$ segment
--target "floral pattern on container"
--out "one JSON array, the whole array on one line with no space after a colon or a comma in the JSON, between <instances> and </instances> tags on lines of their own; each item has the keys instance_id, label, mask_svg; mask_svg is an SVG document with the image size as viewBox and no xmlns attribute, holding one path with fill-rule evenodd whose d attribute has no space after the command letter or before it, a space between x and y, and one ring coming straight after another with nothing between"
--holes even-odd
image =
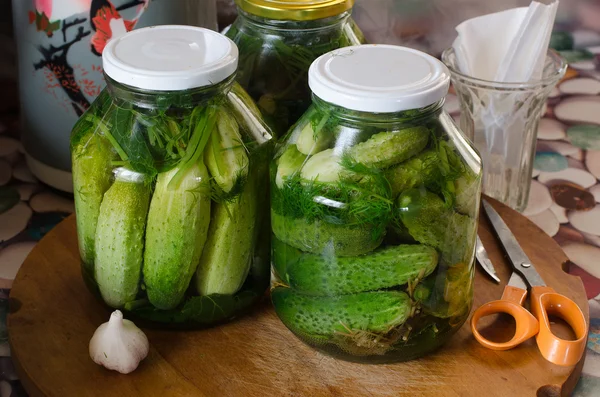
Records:
<instances>
[{"instance_id":1,"label":"floral pattern on container","mask_svg":"<svg viewBox=\"0 0 600 397\"><path fill-rule=\"evenodd\" d=\"M35 0L35 10L29 11L29 24L35 23L37 30L44 33L51 39L56 33L61 33L62 37L60 44L49 42L38 47L42 59L33 66L36 71L43 71L47 81L45 92L52 95L58 100L60 96L53 91L58 90L67 96L65 110L74 111L77 116L81 116L90 105L90 101L94 99L99 93L104 81L101 73L101 68L92 64L92 70L88 71L79 64L72 65L69 61L68 53L73 44L89 38L91 52L99 57L108 40L132 30L148 4L150 0L139 0L127 2L117 7L109 0ZM125 20L119 12L136 7L136 14L133 20ZM75 36L71 39L67 39L67 31L76 30ZM93 78L87 75L91 72L97 72ZM81 14L88 15L81 18Z\"/></svg>"}]
</instances>

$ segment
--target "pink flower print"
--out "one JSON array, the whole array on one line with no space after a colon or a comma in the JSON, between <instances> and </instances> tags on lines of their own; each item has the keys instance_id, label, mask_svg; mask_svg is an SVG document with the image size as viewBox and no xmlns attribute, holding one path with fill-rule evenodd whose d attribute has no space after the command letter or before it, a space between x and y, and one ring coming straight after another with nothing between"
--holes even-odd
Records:
<instances>
[{"instance_id":1,"label":"pink flower print","mask_svg":"<svg viewBox=\"0 0 600 397\"><path fill-rule=\"evenodd\" d=\"M49 19L52 15L52 6L53 0L35 0L35 7L37 12L41 14L45 14Z\"/></svg>"}]
</instances>

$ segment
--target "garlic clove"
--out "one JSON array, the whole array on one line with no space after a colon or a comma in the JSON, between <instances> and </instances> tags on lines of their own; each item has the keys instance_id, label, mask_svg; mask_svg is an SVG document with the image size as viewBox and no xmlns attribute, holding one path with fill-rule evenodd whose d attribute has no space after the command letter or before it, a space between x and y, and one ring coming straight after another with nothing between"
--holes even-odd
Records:
<instances>
[{"instance_id":1,"label":"garlic clove","mask_svg":"<svg viewBox=\"0 0 600 397\"><path fill-rule=\"evenodd\" d=\"M121 311L117 310L111 314L109 321L99 326L90 341L89 348L89 352L90 356L94 362L107 368L125 374L129 373L135 370L143 359L148 355L149 349L149 342L146 336L132 321L124 319Z\"/></svg>"}]
</instances>

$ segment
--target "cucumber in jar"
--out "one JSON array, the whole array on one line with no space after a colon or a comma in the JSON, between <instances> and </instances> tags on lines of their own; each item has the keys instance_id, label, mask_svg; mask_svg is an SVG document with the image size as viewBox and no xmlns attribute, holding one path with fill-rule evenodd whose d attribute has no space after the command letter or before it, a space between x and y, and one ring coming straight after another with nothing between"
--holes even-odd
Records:
<instances>
[{"instance_id":1,"label":"cucumber in jar","mask_svg":"<svg viewBox=\"0 0 600 397\"><path fill-rule=\"evenodd\" d=\"M272 264L272 269L275 276L281 281L285 283L289 283L287 274L287 270L296 263L297 263L304 253L298 249L280 241L277 237L273 236L271 238L272 248L271 252Z\"/></svg>"},{"instance_id":2,"label":"cucumber in jar","mask_svg":"<svg viewBox=\"0 0 600 397\"><path fill-rule=\"evenodd\" d=\"M160 309L172 309L180 303L196 269L205 244L210 220L211 205L208 170L200 160L191 166L182 176L178 184L174 185L170 182L180 171L179 167L158 175L156 186L150 206L147 225L143 272L147 296L151 304Z\"/></svg>"},{"instance_id":3,"label":"cucumber in jar","mask_svg":"<svg viewBox=\"0 0 600 397\"><path fill-rule=\"evenodd\" d=\"M465 169L458 179L454 182L456 191L456 210L460 213L476 219L476 212L478 208L476 204L480 194L480 176L476 175L469 167L465 167Z\"/></svg>"},{"instance_id":4,"label":"cucumber in jar","mask_svg":"<svg viewBox=\"0 0 600 397\"><path fill-rule=\"evenodd\" d=\"M297 291L305 294L323 296L339 295L378 290L400 286L425 277L432 273L438 264L438 255L435 249L424 245L415 244L384 247L364 255L352 257L339 257L324 255L305 254L287 268L287 277L290 287Z\"/></svg>"},{"instance_id":5,"label":"cucumber in jar","mask_svg":"<svg viewBox=\"0 0 600 397\"><path fill-rule=\"evenodd\" d=\"M332 339L338 333L349 334L363 332L384 333L395 327L404 324L410 315L412 307L411 299L406 293L399 291L386 291L364 292L355 294L325 297L304 295L286 287L276 287L271 292L272 301L282 322L292 331L311 340L324 342Z\"/></svg>"},{"instance_id":6,"label":"cucumber in jar","mask_svg":"<svg viewBox=\"0 0 600 397\"><path fill-rule=\"evenodd\" d=\"M333 141L334 137L330 130L324 127L329 119L330 115L326 113L322 114L315 112L311 112L318 116L316 119L309 119L301 130L296 140L296 146L298 150L305 155L312 155L329 148Z\"/></svg>"},{"instance_id":7,"label":"cucumber in jar","mask_svg":"<svg viewBox=\"0 0 600 397\"><path fill-rule=\"evenodd\" d=\"M112 178L112 162L117 159L116 153L108 141L98 132L92 130L81 137L78 143L71 149L72 157L73 190L76 209L76 220L80 254L86 273L93 274L94 254L94 248L98 219L103 196L110 186Z\"/></svg>"},{"instance_id":8,"label":"cucumber in jar","mask_svg":"<svg viewBox=\"0 0 600 397\"><path fill-rule=\"evenodd\" d=\"M333 255L344 256L354 256L364 254L373 250L379 246L383 239L383 234L374 237L376 231L372 228L364 226L352 226L329 223L325 221L317 220L310 222L304 219L287 217L271 211L272 230L275 236L281 241L291 246L307 252L318 254L327 252Z\"/></svg>"},{"instance_id":9,"label":"cucumber in jar","mask_svg":"<svg viewBox=\"0 0 600 397\"><path fill-rule=\"evenodd\" d=\"M249 174L241 194L230 202L213 203L212 210L212 216L205 249L202 253L196 274L196 288L201 295L224 294L234 294L241 288L249 272L253 255L255 243L255 228L257 221L258 204L256 198L258 194L256 170L252 170Z\"/></svg>"},{"instance_id":10,"label":"cucumber in jar","mask_svg":"<svg viewBox=\"0 0 600 397\"><path fill-rule=\"evenodd\" d=\"M326 149L308 158L303 164L300 175L304 180L308 182L329 183L334 184L360 181L364 175L354 172L346 166L345 161L349 160L335 153L334 149Z\"/></svg>"},{"instance_id":11,"label":"cucumber in jar","mask_svg":"<svg viewBox=\"0 0 600 397\"><path fill-rule=\"evenodd\" d=\"M402 129L398 131L384 132L377 133L367 140L357 144L349 150L349 155L356 161L371 167L382 168L386 168L404 161L414 156L422 151L426 147L429 140L429 130L425 127L419 126Z\"/></svg>"},{"instance_id":12,"label":"cucumber in jar","mask_svg":"<svg viewBox=\"0 0 600 397\"><path fill-rule=\"evenodd\" d=\"M120 167L115 173L115 181L104 195L100 208L95 240L94 275L103 299L108 305L114 308L119 308L136 298L139 289L144 243L144 234L151 192L151 186L146 176Z\"/></svg>"},{"instance_id":13,"label":"cucumber in jar","mask_svg":"<svg viewBox=\"0 0 600 397\"><path fill-rule=\"evenodd\" d=\"M397 199L397 210L402 224L406 227L413 238L419 242L435 248L439 250L443 261L450 266L460 263L470 263L473 257L476 227L476 223L468 216L460 214L450 207L437 195L425 189L415 189L405 190Z\"/></svg>"},{"instance_id":14,"label":"cucumber in jar","mask_svg":"<svg viewBox=\"0 0 600 397\"><path fill-rule=\"evenodd\" d=\"M248 165L249 161L236 120L225 111L220 111L217 116L217 128L212 132L205 151L206 164L210 173L219 187L224 193L237 192L243 185L248 172Z\"/></svg>"},{"instance_id":15,"label":"cucumber in jar","mask_svg":"<svg viewBox=\"0 0 600 397\"><path fill-rule=\"evenodd\" d=\"M396 197L402 192L411 188L422 185L427 186L432 182L440 178L440 173L437 165L439 160L438 152L434 149L428 149L413 157L408 160L390 168L385 171L385 175L391 186L393 196Z\"/></svg>"},{"instance_id":16,"label":"cucumber in jar","mask_svg":"<svg viewBox=\"0 0 600 397\"><path fill-rule=\"evenodd\" d=\"M285 180L299 172L307 158L307 156L299 151L295 145L289 145L277 161L277 169L275 182L278 188L283 188Z\"/></svg>"}]
</instances>

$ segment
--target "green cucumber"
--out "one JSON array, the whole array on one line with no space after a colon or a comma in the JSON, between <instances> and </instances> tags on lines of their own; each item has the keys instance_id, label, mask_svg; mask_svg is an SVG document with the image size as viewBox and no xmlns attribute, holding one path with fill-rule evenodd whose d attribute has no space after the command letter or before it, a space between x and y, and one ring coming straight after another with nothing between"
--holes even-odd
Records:
<instances>
[{"instance_id":1,"label":"green cucumber","mask_svg":"<svg viewBox=\"0 0 600 397\"><path fill-rule=\"evenodd\" d=\"M272 245L272 255L271 255L274 274L283 282L288 283L287 269L294 265L304 253L296 248L282 242L273 235L271 239Z\"/></svg>"},{"instance_id":2,"label":"green cucumber","mask_svg":"<svg viewBox=\"0 0 600 397\"><path fill-rule=\"evenodd\" d=\"M477 201L479 197L481 188L480 179L470 168L466 167L462 175L454 182L456 194L456 200L455 204L456 210L462 214L468 215L474 218L476 217L478 209Z\"/></svg>"},{"instance_id":3,"label":"green cucumber","mask_svg":"<svg viewBox=\"0 0 600 397\"><path fill-rule=\"evenodd\" d=\"M149 301L157 308L167 310L175 307L181 302L195 271L206 240L210 216L210 192L208 186L209 175L204 163L200 162L189 167L182 176L178 185L171 186L171 179L180 171L176 168L158 175L156 186L152 199L148 216L143 270L144 282Z\"/></svg>"},{"instance_id":4,"label":"green cucumber","mask_svg":"<svg viewBox=\"0 0 600 397\"><path fill-rule=\"evenodd\" d=\"M384 234L374 239L374 227L366 225L353 226L333 224L318 220L310 223L303 219L282 216L272 210L271 219L273 232L278 239L291 246L310 253L319 254L325 253L338 256L355 256L364 254L372 251L380 245L383 240Z\"/></svg>"},{"instance_id":5,"label":"green cucumber","mask_svg":"<svg viewBox=\"0 0 600 397\"><path fill-rule=\"evenodd\" d=\"M386 168L402 162L420 153L426 146L429 140L429 132L427 128L422 126L418 126L391 132L382 132L374 135L369 139L354 146L348 150L349 155L356 161L372 167L381 168Z\"/></svg>"},{"instance_id":6,"label":"green cucumber","mask_svg":"<svg viewBox=\"0 0 600 397\"><path fill-rule=\"evenodd\" d=\"M424 151L410 159L386 170L385 175L391 186L393 197L397 197L402 191L422 185L426 186L433 181L440 179L441 175L437 162L439 161L439 156L436 150L430 149Z\"/></svg>"},{"instance_id":7,"label":"green cucumber","mask_svg":"<svg viewBox=\"0 0 600 397\"><path fill-rule=\"evenodd\" d=\"M256 176L252 175L247 181L240 196L233 203L214 203L206 245L201 257L196 274L196 287L201 295L222 294L234 294L240 289L248 274L252 261L258 205L256 198L258 193L256 183Z\"/></svg>"},{"instance_id":8,"label":"green cucumber","mask_svg":"<svg viewBox=\"0 0 600 397\"><path fill-rule=\"evenodd\" d=\"M441 267L437 273L426 278L420 282L415 288L412 296L414 300L418 302L425 313L440 318L462 317L469 312L472 303L473 283L473 266L460 263L456 266L452 267Z\"/></svg>"},{"instance_id":9,"label":"green cucumber","mask_svg":"<svg viewBox=\"0 0 600 397\"><path fill-rule=\"evenodd\" d=\"M400 245L382 248L365 255L353 257L346 257L324 256L306 254L299 258L297 262L287 269L290 287L304 294L325 296L339 295L383 289L403 285L412 280L425 277L432 273L438 264L438 255L435 249L422 245Z\"/></svg>"},{"instance_id":10,"label":"green cucumber","mask_svg":"<svg viewBox=\"0 0 600 397\"><path fill-rule=\"evenodd\" d=\"M330 147L334 137L332 133L327 133L327 129L321 127L316 133L313 129L310 121L309 120L301 131L296 141L297 150L305 155L314 155Z\"/></svg>"},{"instance_id":11,"label":"green cucumber","mask_svg":"<svg viewBox=\"0 0 600 397\"><path fill-rule=\"evenodd\" d=\"M225 193L229 193L237 183L242 183L248 172L248 158L236 120L224 111L218 113L217 122L217 127L212 132L208 143L205 149L206 166L217 184Z\"/></svg>"},{"instance_id":12,"label":"green cucumber","mask_svg":"<svg viewBox=\"0 0 600 397\"><path fill-rule=\"evenodd\" d=\"M117 159L117 155L108 141L98 133L91 132L85 135L72 150L72 170L77 229L80 255L85 268L89 273L93 275L94 251L95 237L99 213L102 200L105 193L110 187L112 176L112 161Z\"/></svg>"},{"instance_id":13,"label":"green cucumber","mask_svg":"<svg viewBox=\"0 0 600 397\"><path fill-rule=\"evenodd\" d=\"M276 185L280 188L283 188L285 180L286 179L295 175L301 168L307 158L307 156L301 153L296 147L296 145L290 145L283 153L277 161Z\"/></svg>"},{"instance_id":14,"label":"green cucumber","mask_svg":"<svg viewBox=\"0 0 600 397\"><path fill-rule=\"evenodd\" d=\"M477 223L474 219L456 212L447 206L443 200L435 194L424 189L410 189L405 191L398 197L397 204L398 211L402 222L414 239L421 243L438 249L445 264L450 266L460 263L470 263L473 259Z\"/></svg>"},{"instance_id":15,"label":"green cucumber","mask_svg":"<svg viewBox=\"0 0 600 397\"><path fill-rule=\"evenodd\" d=\"M319 339L332 337L338 333L349 333L359 331L378 333L384 333L404 323L408 318L411 312L411 302L409 297L406 293L398 291L387 291L365 292L356 294L327 297L307 296L285 287L276 287L271 292L272 301L279 317L288 328L301 336Z\"/></svg>"},{"instance_id":16,"label":"green cucumber","mask_svg":"<svg viewBox=\"0 0 600 397\"><path fill-rule=\"evenodd\" d=\"M342 177L342 174L347 174L349 171L342 167L340 157L334 154L333 149L327 149L312 156L305 162L300 174L302 178L309 181L317 181L322 183L335 182L339 181Z\"/></svg>"},{"instance_id":17,"label":"green cucumber","mask_svg":"<svg viewBox=\"0 0 600 397\"><path fill-rule=\"evenodd\" d=\"M120 167L116 172L115 181L105 194L100 207L95 240L95 261L94 275L103 299L108 305L114 308L120 308L126 303L135 299L138 292L142 263L144 243L144 232L150 199L151 187L144 175Z\"/></svg>"}]
</instances>

